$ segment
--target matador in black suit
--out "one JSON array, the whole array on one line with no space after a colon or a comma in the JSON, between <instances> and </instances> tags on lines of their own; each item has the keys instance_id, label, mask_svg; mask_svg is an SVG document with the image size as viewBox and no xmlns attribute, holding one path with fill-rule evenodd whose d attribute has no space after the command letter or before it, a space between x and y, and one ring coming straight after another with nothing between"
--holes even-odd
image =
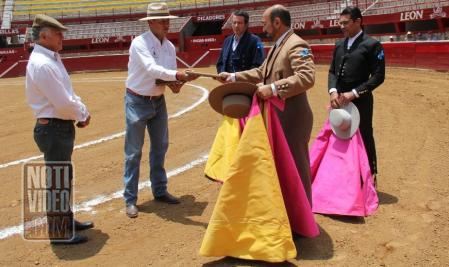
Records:
<instances>
[{"instance_id":1,"label":"matador in black suit","mask_svg":"<svg viewBox=\"0 0 449 267\"><path fill-rule=\"evenodd\" d=\"M377 161L375 145L373 134L372 120L373 116L373 96L372 91L384 82L385 74L385 60L383 47L380 42L372 38L363 32L362 23L362 16L358 7L347 7L341 12L339 23L346 38L337 42L334 50L333 57L328 76L328 88L330 96L330 103L333 108L338 108L345 105L351 101L357 106L360 114L360 124L359 128L362 136L368 157L371 171L374 176L377 174Z\"/></svg>"}]
</instances>

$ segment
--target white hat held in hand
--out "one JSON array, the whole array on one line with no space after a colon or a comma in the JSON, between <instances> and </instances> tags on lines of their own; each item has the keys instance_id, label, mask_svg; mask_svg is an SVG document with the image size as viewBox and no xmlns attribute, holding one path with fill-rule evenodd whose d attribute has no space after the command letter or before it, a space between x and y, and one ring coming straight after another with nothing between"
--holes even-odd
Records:
<instances>
[{"instance_id":1,"label":"white hat held in hand","mask_svg":"<svg viewBox=\"0 0 449 267\"><path fill-rule=\"evenodd\" d=\"M355 133L359 126L360 122L360 115L358 110L356 106L350 101L347 105L339 109L333 109L330 111L329 118L330 123L333 133L338 137L342 139L350 139Z\"/></svg>"}]
</instances>

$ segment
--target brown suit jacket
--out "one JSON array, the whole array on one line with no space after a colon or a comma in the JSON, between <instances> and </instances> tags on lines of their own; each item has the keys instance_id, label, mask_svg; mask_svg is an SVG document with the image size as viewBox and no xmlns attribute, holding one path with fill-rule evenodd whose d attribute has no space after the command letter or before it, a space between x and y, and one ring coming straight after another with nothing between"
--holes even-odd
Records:
<instances>
[{"instance_id":1,"label":"brown suit jacket","mask_svg":"<svg viewBox=\"0 0 449 267\"><path fill-rule=\"evenodd\" d=\"M286 86L286 99L284 111L277 111L292 154L294 158L306 192L311 203L311 188L310 167L308 146L313 124L313 115L307 97L306 91L314 85L315 77L315 68L312 55L308 44L291 30L277 48L273 51L273 47L269 52L266 59L260 67L245 71L236 73L236 80L257 83L262 83L269 84L274 83L277 87Z\"/></svg>"}]
</instances>

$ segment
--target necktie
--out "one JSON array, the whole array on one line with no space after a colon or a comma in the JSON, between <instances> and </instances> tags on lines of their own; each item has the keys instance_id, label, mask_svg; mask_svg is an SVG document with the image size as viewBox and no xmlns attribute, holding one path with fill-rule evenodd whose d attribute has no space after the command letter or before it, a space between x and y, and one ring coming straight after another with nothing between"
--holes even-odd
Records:
<instances>
[{"instance_id":1,"label":"necktie","mask_svg":"<svg viewBox=\"0 0 449 267\"><path fill-rule=\"evenodd\" d=\"M273 47L273 49L269 52L271 52L268 56L266 63L264 78L264 84L266 84L268 70L268 66L273 55L277 47L277 45L276 43Z\"/></svg>"}]
</instances>

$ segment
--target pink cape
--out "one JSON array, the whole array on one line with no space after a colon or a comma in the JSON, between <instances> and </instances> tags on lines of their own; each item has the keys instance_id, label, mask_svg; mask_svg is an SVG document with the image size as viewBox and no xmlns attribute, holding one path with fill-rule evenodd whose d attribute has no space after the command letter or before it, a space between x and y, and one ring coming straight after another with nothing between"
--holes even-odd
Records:
<instances>
[{"instance_id":1,"label":"pink cape","mask_svg":"<svg viewBox=\"0 0 449 267\"><path fill-rule=\"evenodd\" d=\"M276 111L273 105L283 110L285 103L277 98L271 98L266 104L268 116L268 129L269 139L271 144L283 196L288 215L292 229L296 233L308 237L314 237L319 235L319 230L312 213L311 207L305 192L299 172L296 167L293 157L291 153L281 125Z\"/></svg>"},{"instance_id":2,"label":"pink cape","mask_svg":"<svg viewBox=\"0 0 449 267\"><path fill-rule=\"evenodd\" d=\"M358 129L352 138L345 140L337 138L332 132L328 119L314 142L310 152L310 156L312 180L312 199L314 213L342 215L357 216L367 216L372 214L377 210L378 204L378 197L374 185L374 180L370 170L368 160L362 138Z\"/></svg>"},{"instance_id":3,"label":"pink cape","mask_svg":"<svg viewBox=\"0 0 449 267\"><path fill-rule=\"evenodd\" d=\"M273 97L264 102L265 108L265 115L267 122L267 131L278 175L285 206L292 231L306 237L315 237L319 235L320 231L313 216L312 209L303 186L302 181L291 153L275 108L280 110L284 110L285 102L277 98ZM250 113L246 118L240 120L240 125L244 128L247 118L254 116L253 110L258 110L253 108ZM257 105L257 99L254 95L252 106Z\"/></svg>"},{"instance_id":4,"label":"pink cape","mask_svg":"<svg viewBox=\"0 0 449 267\"><path fill-rule=\"evenodd\" d=\"M286 139L276 111L275 109L283 110L286 103L278 98L271 98L264 102L267 125L267 131L278 175L284 201L292 231L306 237L315 237L319 235L319 230L312 212L310 204L308 200L298 171ZM247 118L254 116L254 110L254 105L258 105L256 96L253 97L253 107L248 117L240 120L241 126L244 127Z\"/></svg>"}]
</instances>

